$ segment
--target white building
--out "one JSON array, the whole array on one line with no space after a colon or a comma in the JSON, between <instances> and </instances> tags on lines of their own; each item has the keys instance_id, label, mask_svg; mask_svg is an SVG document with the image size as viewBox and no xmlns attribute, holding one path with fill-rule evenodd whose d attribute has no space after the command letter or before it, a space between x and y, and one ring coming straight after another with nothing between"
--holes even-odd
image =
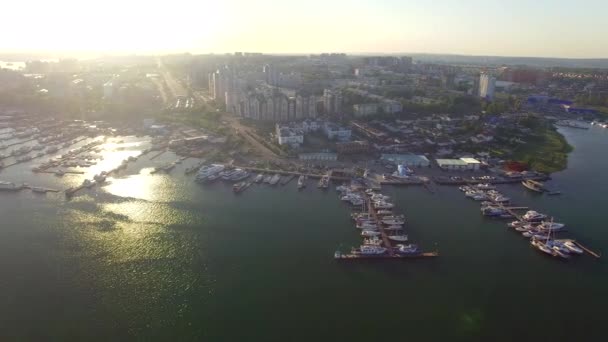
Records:
<instances>
[{"instance_id":1,"label":"white building","mask_svg":"<svg viewBox=\"0 0 608 342\"><path fill-rule=\"evenodd\" d=\"M300 129L278 124L276 124L276 132L277 138L279 145L289 145L293 147L299 147L304 141L304 132Z\"/></svg>"},{"instance_id":2,"label":"white building","mask_svg":"<svg viewBox=\"0 0 608 342\"><path fill-rule=\"evenodd\" d=\"M328 139L333 140L345 141L349 141L352 133L351 129L337 125L337 124L329 122L324 122L324 131Z\"/></svg>"},{"instance_id":3,"label":"white building","mask_svg":"<svg viewBox=\"0 0 608 342\"><path fill-rule=\"evenodd\" d=\"M458 159L435 159L439 167L446 170L454 170L458 171L473 170L478 170L481 164L479 161L473 158L462 158Z\"/></svg>"},{"instance_id":4,"label":"white building","mask_svg":"<svg viewBox=\"0 0 608 342\"><path fill-rule=\"evenodd\" d=\"M496 83L496 79L490 75L485 73L480 74L479 87L479 96L489 100L493 100L495 91Z\"/></svg>"}]
</instances>

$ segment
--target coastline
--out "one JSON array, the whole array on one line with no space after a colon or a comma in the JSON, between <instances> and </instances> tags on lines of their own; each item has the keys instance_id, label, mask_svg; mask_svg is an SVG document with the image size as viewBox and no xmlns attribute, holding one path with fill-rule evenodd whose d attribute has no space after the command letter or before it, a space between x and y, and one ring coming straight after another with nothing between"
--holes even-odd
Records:
<instances>
[{"instance_id":1,"label":"coastline","mask_svg":"<svg viewBox=\"0 0 608 342\"><path fill-rule=\"evenodd\" d=\"M549 174L561 171L567 168L568 164L568 154L572 152L573 148L566 139L555 127L551 126L546 128L533 140L525 144L519 149L515 151L514 160L528 164L530 168L535 171Z\"/></svg>"}]
</instances>

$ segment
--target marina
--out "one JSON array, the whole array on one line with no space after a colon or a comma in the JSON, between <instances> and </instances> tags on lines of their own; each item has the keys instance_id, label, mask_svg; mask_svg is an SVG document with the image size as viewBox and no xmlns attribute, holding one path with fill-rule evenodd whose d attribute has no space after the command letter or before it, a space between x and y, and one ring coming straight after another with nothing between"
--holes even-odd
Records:
<instances>
[{"instance_id":1,"label":"marina","mask_svg":"<svg viewBox=\"0 0 608 342\"><path fill-rule=\"evenodd\" d=\"M471 186L463 186L459 189L464 192L466 197L470 198L477 201L481 201L481 211L484 216L502 219L510 219L514 218L517 220L507 224L507 227L511 228L529 240L531 245L546 254L565 260L570 259L571 255L582 254L583 251L596 258L600 258L601 255L588 249L571 239L557 239L554 235L566 232L565 224L553 222L553 217L531 210L527 207L517 206L510 205L510 199L497 191L495 187L487 183L481 183ZM535 192L542 192L546 191L542 183L530 180L521 182L525 187ZM527 211L523 214L519 213L524 210Z\"/></svg>"}]
</instances>

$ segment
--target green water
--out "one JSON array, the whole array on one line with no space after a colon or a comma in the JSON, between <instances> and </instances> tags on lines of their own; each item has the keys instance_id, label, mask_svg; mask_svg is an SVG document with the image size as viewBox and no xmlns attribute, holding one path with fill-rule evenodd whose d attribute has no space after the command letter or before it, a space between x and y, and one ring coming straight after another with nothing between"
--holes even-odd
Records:
<instances>
[{"instance_id":1,"label":"green water","mask_svg":"<svg viewBox=\"0 0 608 342\"><path fill-rule=\"evenodd\" d=\"M583 256L566 263L539 254L525 239L505 227L504 222L481 218L478 204L468 200L456 188L438 187L435 195L419 187L384 189L409 220L409 236L427 249L440 248L440 259L381 262L342 263L332 260L333 252L339 247L346 249L360 241L349 219L349 208L339 201L334 191L321 192L311 183L307 189L298 193L294 182L284 187L255 186L236 196L226 184L198 185L182 171L195 161L187 161L168 175L149 175L147 167L176 159L168 153L153 162L143 157L103 188L85 190L68 202L60 194L0 193L0 252L0 340L136 340L273 341L364 341L385 339L438 341L589 340L602 337L608 275L605 261ZM607 131L596 128L589 131L566 129L562 131L574 147L568 170L555 175L551 184L563 191L562 197L537 196L514 184L499 189L519 203L550 214L569 225L569 235L600 251L608 244L603 207L608 185ZM25 165L2 170L0 179L57 187L82 182L81 176L33 176Z\"/></svg>"}]
</instances>

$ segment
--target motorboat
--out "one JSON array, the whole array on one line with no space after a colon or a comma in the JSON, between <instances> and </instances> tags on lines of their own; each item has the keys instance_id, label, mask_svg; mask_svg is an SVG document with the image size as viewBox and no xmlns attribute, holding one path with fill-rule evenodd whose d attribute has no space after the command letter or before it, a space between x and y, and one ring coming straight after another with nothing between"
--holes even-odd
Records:
<instances>
[{"instance_id":1,"label":"motorboat","mask_svg":"<svg viewBox=\"0 0 608 342\"><path fill-rule=\"evenodd\" d=\"M368 245L363 245L357 249L353 249L352 253L354 254L365 255L381 255L386 253L387 252L387 248L382 247L378 246Z\"/></svg>"},{"instance_id":2,"label":"motorboat","mask_svg":"<svg viewBox=\"0 0 608 342\"><path fill-rule=\"evenodd\" d=\"M298 179L297 186L298 189L302 189L302 188L306 187L306 176L304 175L300 175Z\"/></svg>"},{"instance_id":3,"label":"motorboat","mask_svg":"<svg viewBox=\"0 0 608 342\"><path fill-rule=\"evenodd\" d=\"M390 225L402 225L406 222L404 220L400 219L384 219L381 221L383 224Z\"/></svg>"},{"instance_id":4,"label":"motorboat","mask_svg":"<svg viewBox=\"0 0 608 342\"><path fill-rule=\"evenodd\" d=\"M366 213L359 212L357 213L352 213L351 216L354 220L356 220L363 219L361 220L368 219L372 219L373 217L373 215Z\"/></svg>"},{"instance_id":5,"label":"motorboat","mask_svg":"<svg viewBox=\"0 0 608 342\"><path fill-rule=\"evenodd\" d=\"M570 252L571 251L560 242L555 240L546 240L545 243L546 246L554 250L565 254L569 254Z\"/></svg>"},{"instance_id":6,"label":"motorboat","mask_svg":"<svg viewBox=\"0 0 608 342\"><path fill-rule=\"evenodd\" d=\"M381 201L377 202L374 202L373 206L377 209L391 209L395 206L392 203Z\"/></svg>"},{"instance_id":7,"label":"motorboat","mask_svg":"<svg viewBox=\"0 0 608 342\"><path fill-rule=\"evenodd\" d=\"M565 224L560 223L543 221L537 228L541 230L548 231L557 231L561 230L565 228Z\"/></svg>"},{"instance_id":8,"label":"motorboat","mask_svg":"<svg viewBox=\"0 0 608 342\"><path fill-rule=\"evenodd\" d=\"M544 214L539 213L535 211L527 211L522 217L523 220L530 222L541 221L547 218L548 217Z\"/></svg>"},{"instance_id":9,"label":"motorboat","mask_svg":"<svg viewBox=\"0 0 608 342\"><path fill-rule=\"evenodd\" d=\"M526 222L518 221L514 221L507 224L508 227L513 228L521 227L527 224Z\"/></svg>"},{"instance_id":10,"label":"motorboat","mask_svg":"<svg viewBox=\"0 0 608 342\"><path fill-rule=\"evenodd\" d=\"M374 237L366 238L364 240L364 244L367 245L381 246L383 242L384 241L377 236L372 236Z\"/></svg>"},{"instance_id":11,"label":"motorboat","mask_svg":"<svg viewBox=\"0 0 608 342\"><path fill-rule=\"evenodd\" d=\"M564 241L563 244L567 249L576 254L583 254L583 250L579 247L572 241Z\"/></svg>"},{"instance_id":12,"label":"motorboat","mask_svg":"<svg viewBox=\"0 0 608 342\"><path fill-rule=\"evenodd\" d=\"M554 254L553 250L544 244L544 243L537 239L533 238L530 241L531 245L541 251L549 255L554 255Z\"/></svg>"},{"instance_id":13,"label":"motorboat","mask_svg":"<svg viewBox=\"0 0 608 342\"><path fill-rule=\"evenodd\" d=\"M475 186L477 189L484 190L491 190L496 189L496 187L490 184L486 183L484 184L480 183Z\"/></svg>"},{"instance_id":14,"label":"motorboat","mask_svg":"<svg viewBox=\"0 0 608 342\"><path fill-rule=\"evenodd\" d=\"M544 192L544 187L543 183L534 180L528 179L523 181L522 180L522 185L528 189L537 192Z\"/></svg>"},{"instance_id":15,"label":"motorboat","mask_svg":"<svg viewBox=\"0 0 608 342\"><path fill-rule=\"evenodd\" d=\"M264 177L264 175L262 174L257 174L254 179L254 182L257 183L261 183L263 181Z\"/></svg>"},{"instance_id":16,"label":"motorboat","mask_svg":"<svg viewBox=\"0 0 608 342\"><path fill-rule=\"evenodd\" d=\"M380 210L378 210L377 213L379 215L392 215L392 210L384 209Z\"/></svg>"},{"instance_id":17,"label":"motorboat","mask_svg":"<svg viewBox=\"0 0 608 342\"><path fill-rule=\"evenodd\" d=\"M402 255L416 255L421 253L421 252L418 246L414 244L408 244L406 245L402 244L398 244L395 249L395 252Z\"/></svg>"},{"instance_id":18,"label":"motorboat","mask_svg":"<svg viewBox=\"0 0 608 342\"><path fill-rule=\"evenodd\" d=\"M361 232L361 236L366 237L370 237L379 236L382 234L378 231L370 230L364 230Z\"/></svg>"},{"instance_id":19,"label":"motorboat","mask_svg":"<svg viewBox=\"0 0 608 342\"><path fill-rule=\"evenodd\" d=\"M407 242L408 240L408 236L406 235L389 235L388 238L389 240L397 242Z\"/></svg>"},{"instance_id":20,"label":"motorboat","mask_svg":"<svg viewBox=\"0 0 608 342\"><path fill-rule=\"evenodd\" d=\"M364 230L377 230L378 228L376 224L366 223L357 223L356 228Z\"/></svg>"},{"instance_id":21,"label":"motorboat","mask_svg":"<svg viewBox=\"0 0 608 342\"><path fill-rule=\"evenodd\" d=\"M270 185L275 185L280 181L281 177L281 175L280 174L276 174L274 175L273 175L269 182Z\"/></svg>"},{"instance_id":22,"label":"motorboat","mask_svg":"<svg viewBox=\"0 0 608 342\"><path fill-rule=\"evenodd\" d=\"M481 211L484 216L501 216L507 213L505 209L494 207L485 207L481 208Z\"/></svg>"}]
</instances>

